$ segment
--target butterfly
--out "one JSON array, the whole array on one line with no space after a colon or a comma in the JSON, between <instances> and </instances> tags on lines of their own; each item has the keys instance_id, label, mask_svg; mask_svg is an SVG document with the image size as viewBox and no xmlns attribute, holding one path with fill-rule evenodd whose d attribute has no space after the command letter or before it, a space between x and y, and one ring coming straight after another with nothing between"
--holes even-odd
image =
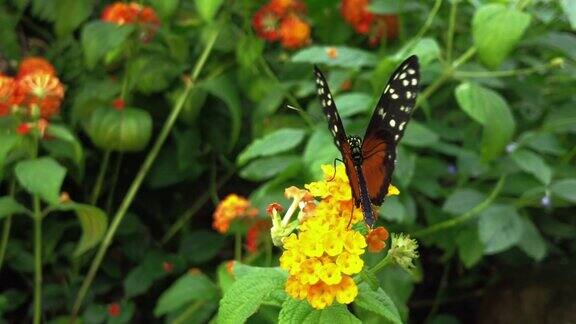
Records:
<instances>
[{"instance_id":1,"label":"butterfly","mask_svg":"<svg viewBox=\"0 0 576 324\"><path fill-rule=\"evenodd\" d=\"M315 65L314 70L318 95L328 121L328 126L334 138L334 142L341 153L350 184L355 205L362 208L366 224L371 228L375 219L372 204L381 206L387 193L395 165L397 145L403 135L415 105L420 79L418 58L414 54L401 63L392 74L370 120L363 139L357 136L347 136L326 80L322 72Z\"/></svg>"}]
</instances>

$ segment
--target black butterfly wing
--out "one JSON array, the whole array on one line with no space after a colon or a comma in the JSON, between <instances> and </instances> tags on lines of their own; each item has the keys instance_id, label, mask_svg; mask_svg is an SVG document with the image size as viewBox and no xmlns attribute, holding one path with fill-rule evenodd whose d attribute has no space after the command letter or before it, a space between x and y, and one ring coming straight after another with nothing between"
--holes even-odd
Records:
<instances>
[{"instance_id":1,"label":"black butterfly wing","mask_svg":"<svg viewBox=\"0 0 576 324\"><path fill-rule=\"evenodd\" d=\"M376 205L381 205L387 193L395 163L396 153L396 146L403 135L415 105L420 79L418 59L414 54L400 64L391 76L372 116L365 134L362 146L363 161L362 168L366 181L371 202Z\"/></svg>"},{"instance_id":2,"label":"black butterfly wing","mask_svg":"<svg viewBox=\"0 0 576 324\"><path fill-rule=\"evenodd\" d=\"M314 70L317 92L321 102L322 107L328 121L328 127L334 138L334 143L341 152L351 187L353 197L357 206L360 204L360 194L358 176L356 173L352 159L351 149L347 140L347 136L340 117L337 110L326 80L322 72L315 66Z\"/></svg>"}]
</instances>

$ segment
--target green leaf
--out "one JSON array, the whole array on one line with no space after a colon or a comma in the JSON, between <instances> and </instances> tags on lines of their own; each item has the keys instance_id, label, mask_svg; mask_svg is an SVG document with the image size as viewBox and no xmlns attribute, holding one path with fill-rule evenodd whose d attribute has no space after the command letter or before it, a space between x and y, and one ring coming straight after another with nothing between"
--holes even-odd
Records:
<instances>
[{"instance_id":1,"label":"green leaf","mask_svg":"<svg viewBox=\"0 0 576 324\"><path fill-rule=\"evenodd\" d=\"M213 231L205 230L197 230L185 235L180 244L179 254L185 257L191 264L202 264L214 258L220 251L226 242L224 236L218 234Z\"/></svg>"},{"instance_id":2,"label":"green leaf","mask_svg":"<svg viewBox=\"0 0 576 324\"><path fill-rule=\"evenodd\" d=\"M428 66L434 61L439 59L441 53L439 44L435 39L431 38L422 38L412 47L412 43L407 43L407 45L395 56L399 62L411 55L417 55L421 66ZM405 50L409 49L409 51Z\"/></svg>"},{"instance_id":3,"label":"green leaf","mask_svg":"<svg viewBox=\"0 0 576 324\"><path fill-rule=\"evenodd\" d=\"M62 152L64 152L64 156L69 158L80 168L82 168L84 164L84 153L82 145L76 136L66 126L62 125L54 124L50 124L46 131L47 135L55 138L56 139L60 140L64 147Z\"/></svg>"},{"instance_id":4,"label":"green leaf","mask_svg":"<svg viewBox=\"0 0 576 324\"><path fill-rule=\"evenodd\" d=\"M60 37L65 36L71 33L83 22L89 17L92 12L94 1L90 0L57 0L55 3L56 16L55 23L55 28L56 34Z\"/></svg>"},{"instance_id":5,"label":"green leaf","mask_svg":"<svg viewBox=\"0 0 576 324\"><path fill-rule=\"evenodd\" d=\"M266 135L263 137L254 141L239 154L237 161L238 165L242 165L253 158L270 156L290 150L300 144L304 137L306 132L302 129L288 128L282 128Z\"/></svg>"},{"instance_id":6,"label":"green leaf","mask_svg":"<svg viewBox=\"0 0 576 324\"><path fill-rule=\"evenodd\" d=\"M322 164L329 163L333 163L334 159L340 156L340 154L333 142L333 137L327 129L325 125L318 125L313 131L313 132L305 146L303 157L303 160L305 167L314 178L322 178L322 172L320 166Z\"/></svg>"},{"instance_id":7,"label":"green leaf","mask_svg":"<svg viewBox=\"0 0 576 324\"><path fill-rule=\"evenodd\" d=\"M480 213L479 222L479 236L480 240L484 245L484 254L493 254L504 251L519 242L524 230L524 226L514 206L506 205L493 205Z\"/></svg>"},{"instance_id":8,"label":"green leaf","mask_svg":"<svg viewBox=\"0 0 576 324\"><path fill-rule=\"evenodd\" d=\"M484 251L484 247L482 243L479 238L478 230L476 226L470 226L465 228L457 234L456 239L456 243L458 250L458 254L460 259L463 263L465 267L469 269L475 265L481 258Z\"/></svg>"},{"instance_id":9,"label":"green leaf","mask_svg":"<svg viewBox=\"0 0 576 324\"><path fill-rule=\"evenodd\" d=\"M76 213L82 229L82 235L78 244L74 252L74 256L77 257L81 255L93 247L101 241L107 229L108 221L106 213L100 209L94 206L72 202L60 204L55 206L56 209L66 211L73 211Z\"/></svg>"},{"instance_id":10,"label":"green leaf","mask_svg":"<svg viewBox=\"0 0 576 324\"><path fill-rule=\"evenodd\" d=\"M154 310L154 316L159 317L165 314L173 312L194 301L201 300L209 300L215 298L218 294L218 290L214 283L204 274L198 271L189 271L175 281L172 285L161 294Z\"/></svg>"},{"instance_id":11,"label":"green leaf","mask_svg":"<svg viewBox=\"0 0 576 324\"><path fill-rule=\"evenodd\" d=\"M21 55L21 51L16 27L20 20L17 14L11 13L7 10L0 10L0 47L4 56L8 58L14 59L18 59ZM3 9L5 8L3 5Z\"/></svg>"},{"instance_id":12,"label":"green leaf","mask_svg":"<svg viewBox=\"0 0 576 324\"><path fill-rule=\"evenodd\" d=\"M516 9L512 6L507 7L501 4L486 4L479 8L474 15L472 23L472 28L474 43L478 51L479 57L484 64L492 68L498 67L513 49L522 37L530 22L530 15L522 12Z\"/></svg>"},{"instance_id":13,"label":"green leaf","mask_svg":"<svg viewBox=\"0 0 576 324\"><path fill-rule=\"evenodd\" d=\"M281 156L272 156L254 160L249 163L239 173L242 178L253 181L261 181L269 179L280 173L293 165L299 164L301 160L301 157L296 155L283 155Z\"/></svg>"},{"instance_id":14,"label":"green leaf","mask_svg":"<svg viewBox=\"0 0 576 324\"><path fill-rule=\"evenodd\" d=\"M84 52L87 67L91 69L95 68L100 59L105 55L123 44L134 30L134 26L128 25L119 26L119 25L107 23L99 21L94 21L84 25L81 34L81 42Z\"/></svg>"},{"instance_id":15,"label":"green leaf","mask_svg":"<svg viewBox=\"0 0 576 324\"><path fill-rule=\"evenodd\" d=\"M163 268L163 263L167 261L168 257L164 254L157 251L148 252L140 264L132 269L128 274L124 280L124 290L125 294L128 298L132 298L145 292L148 291L155 281L167 275Z\"/></svg>"},{"instance_id":16,"label":"green leaf","mask_svg":"<svg viewBox=\"0 0 576 324\"><path fill-rule=\"evenodd\" d=\"M200 15L205 21L210 22L212 21L223 2L223 0L195 0L196 7Z\"/></svg>"},{"instance_id":17,"label":"green leaf","mask_svg":"<svg viewBox=\"0 0 576 324\"><path fill-rule=\"evenodd\" d=\"M356 92L352 92L350 93L346 93L335 97L335 101L337 104L339 114L341 118L346 118L362 112L367 112L371 109L370 104L372 101L372 97L366 93Z\"/></svg>"},{"instance_id":18,"label":"green leaf","mask_svg":"<svg viewBox=\"0 0 576 324\"><path fill-rule=\"evenodd\" d=\"M473 189L469 188L458 188L448 196L442 207L443 210L451 214L457 215L462 214L468 211L481 202L485 199L485 195Z\"/></svg>"},{"instance_id":19,"label":"green leaf","mask_svg":"<svg viewBox=\"0 0 576 324\"><path fill-rule=\"evenodd\" d=\"M538 229L529 218L523 218L522 221L524 228L522 235L518 244L519 248L523 250L524 252L535 260L540 261L546 256L547 252L547 248L546 243L543 238Z\"/></svg>"},{"instance_id":20,"label":"green leaf","mask_svg":"<svg viewBox=\"0 0 576 324\"><path fill-rule=\"evenodd\" d=\"M222 75L224 76L212 78L201 84L202 88L218 98L225 102L229 110L231 123L229 139L229 145L228 149L229 151L233 149L237 141L240 134L242 115L242 110L237 88L236 84L232 82L231 76Z\"/></svg>"},{"instance_id":21,"label":"green leaf","mask_svg":"<svg viewBox=\"0 0 576 324\"><path fill-rule=\"evenodd\" d=\"M572 28L572 30L576 30L576 2L572 0L560 0L560 3L563 10L569 21Z\"/></svg>"},{"instance_id":22,"label":"green leaf","mask_svg":"<svg viewBox=\"0 0 576 324\"><path fill-rule=\"evenodd\" d=\"M285 282L287 275L273 268L262 268L262 271L258 271L238 278L228 289L220 301L220 305L218 313L218 323L227 324L243 323L253 314L257 311L261 304L271 298L275 293L283 291Z\"/></svg>"},{"instance_id":23,"label":"green leaf","mask_svg":"<svg viewBox=\"0 0 576 324\"><path fill-rule=\"evenodd\" d=\"M180 4L180 0L152 0L149 2L153 5L152 6L157 12L162 19L163 20L165 20L171 17L178 8Z\"/></svg>"},{"instance_id":24,"label":"green leaf","mask_svg":"<svg viewBox=\"0 0 576 324\"><path fill-rule=\"evenodd\" d=\"M236 54L237 62L243 67L249 68L254 65L256 61L262 57L262 54L265 47L265 42L261 39L255 36L243 36L238 42L236 49Z\"/></svg>"},{"instance_id":25,"label":"green leaf","mask_svg":"<svg viewBox=\"0 0 576 324\"><path fill-rule=\"evenodd\" d=\"M282 306L278 319L279 324L293 323L312 324L312 323L319 324L352 323L361 323L361 321L350 312L345 305L335 304L324 309L320 310L313 309L306 301L301 301L288 298Z\"/></svg>"},{"instance_id":26,"label":"green leaf","mask_svg":"<svg viewBox=\"0 0 576 324\"><path fill-rule=\"evenodd\" d=\"M481 149L482 157L486 160L490 160L498 157L505 147L510 141L514 133L515 123L513 116L507 103L499 94L493 91L471 83L463 83L457 87L455 93L457 101L462 110L468 114L473 119L484 127L482 138Z\"/></svg>"},{"instance_id":27,"label":"green leaf","mask_svg":"<svg viewBox=\"0 0 576 324\"><path fill-rule=\"evenodd\" d=\"M310 46L295 53L292 57L292 62L308 63L313 64L324 64L328 66L337 66L350 68L357 67L374 67L378 62L377 56L373 53L355 48L342 46L331 47L323 46ZM328 56L327 52L335 52L337 57L332 58Z\"/></svg>"},{"instance_id":28,"label":"green leaf","mask_svg":"<svg viewBox=\"0 0 576 324\"><path fill-rule=\"evenodd\" d=\"M0 197L0 219L2 219L7 216L10 216L16 214L24 214L29 213L28 209L23 206L20 204L13 198L9 196L3 196L5 197Z\"/></svg>"},{"instance_id":29,"label":"green leaf","mask_svg":"<svg viewBox=\"0 0 576 324\"><path fill-rule=\"evenodd\" d=\"M550 184L552 177L552 170L546 163L539 155L527 150L522 149L518 149L511 154L512 160L524 171L531 174L539 180L545 185Z\"/></svg>"},{"instance_id":30,"label":"green leaf","mask_svg":"<svg viewBox=\"0 0 576 324\"><path fill-rule=\"evenodd\" d=\"M391 299L382 288L379 288L375 291L371 289L365 282L359 285L359 292L354 302L358 306L381 316L388 322L401 324L402 322L399 312L395 305Z\"/></svg>"},{"instance_id":31,"label":"green leaf","mask_svg":"<svg viewBox=\"0 0 576 324\"><path fill-rule=\"evenodd\" d=\"M9 152L18 144L19 140L19 135L2 132L0 132L0 179L2 178L4 166L4 162Z\"/></svg>"},{"instance_id":32,"label":"green leaf","mask_svg":"<svg viewBox=\"0 0 576 324\"><path fill-rule=\"evenodd\" d=\"M182 72L183 65L175 63L173 59L160 55L148 55L135 58L129 61L128 68L130 87L136 89L144 94L151 94L165 91Z\"/></svg>"},{"instance_id":33,"label":"green leaf","mask_svg":"<svg viewBox=\"0 0 576 324\"><path fill-rule=\"evenodd\" d=\"M436 133L417 121L413 120L408 124L405 135L401 143L408 145L418 147L426 147L431 145L439 141L439 137Z\"/></svg>"},{"instance_id":34,"label":"green leaf","mask_svg":"<svg viewBox=\"0 0 576 324\"><path fill-rule=\"evenodd\" d=\"M66 169L53 159L48 157L43 158L25 160L18 163L15 167L15 174L20 184L30 193L38 196L50 204L55 205L59 203L59 196L64 178L66 173Z\"/></svg>"},{"instance_id":35,"label":"green leaf","mask_svg":"<svg viewBox=\"0 0 576 324\"><path fill-rule=\"evenodd\" d=\"M568 201L576 203L576 178L570 178L568 179L563 179L556 182L551 186L551 191L556 195Z\"/></svg>"}]
</instances>

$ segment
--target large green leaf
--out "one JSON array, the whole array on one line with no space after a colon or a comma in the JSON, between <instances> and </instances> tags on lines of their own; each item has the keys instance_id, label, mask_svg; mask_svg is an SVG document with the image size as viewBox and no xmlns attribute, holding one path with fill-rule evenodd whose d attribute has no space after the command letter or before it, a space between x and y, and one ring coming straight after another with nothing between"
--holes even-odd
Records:
<instances>
[{"instance_id":1,"label":"large green leaf","mask_svg":"<svg viewBox=\"0 0 576 324\"><path fill-rule=\"evenodd\" d=\"M563 179L553 183L551 187L551 191L556 195L571 202L576 203L576 178L570 178L568 179Z\"/></svg>"},{"instance_id":2,"label":"large green leaf","mask_svg":"<svg viewBox=\"0 0 576 324\"><path fill-rule=\"evenodd\" d=\"M301 301L288 298L282 306L278 319L279 324L293 323L312 324L312 323L319 324L351 323L349 324L360 323L362 322L350 312L345 305L335 304L324 309L320 310L315 310L305 301Z\"/></svg>"},{"instance_id":3,"label":"large green leaf","mask_svg":"<svg viewBox=\"0 0 576 324\"><path fill-rule=\"evenodd\" d=\"M208 22L211 22L215 16L218 10L221 6L223 2L223 0L195 0L196 7L198 11L198 12L203 19Z\"/></svg>"},{"instance_id":4,"label":"large green leaf","mask_svg":"<svg viewBox=\"0 0 576 324\"><path fill-rule=\"evenodd\" d=\"M55 153L70 159L81 169L84 167L84 153L82 145L74 133L71 132L66 126L55 124L50 124L46 131L47 135L60 141L44 141L43 145L50 150L51 147L58 146L58 149ZM52 145L52 142L56 142L57 144Z\"/></svg>"},{"instance_id":5,"label":"large green leaf","mask_svg":"<svg viewBox=\"0 0 576 324\"><path fill-rule=\"evenodd\" d=\"M55 206L56 209L66 211L73 211L76 213L82 229L82 235L78 244L74 252L74 256L78 257L93 247L101 241L106 231L108 223L108 219L106 213L97 207L89 205L72 202L67 202Z\"/></svg>"},{"instance_id":6,"label":"large green leaf","mask_svg":"<svg viewBox=\"0 0 576 324\"><path fill-rule=\"evenodd\" d=\"M541 156L532 152L528 150L522 149L518 149L511 154L511 157L514 161L522 170L531 174L539 180L545 185L549 185L552 178L552 170L547 164Z\"/></svg>"},{"instance_id":7,"label":"large green leaf","mask_svg":"<svg viewBox=\"0 0 576 324\"><path fill-rule=\"evenodd\" d=\"M93 69L104 55L122 45L133 31L134 27L130 25L124 25L120 26L115 24L106 23L101 21L94 21L84 25L81 34L81 41L87 66L89 69Z\"/></svg>"},{"instance_id":8,"label":"large green leaf","mask_svg":"<svg viewBox=\"0 0 576 324\"><path fill-rule=\"evenodd\" d=\"M349 93L346 93L335 97L335 101L337 105L339 114L341 118L346 118L362 112L367 112L371 110L370 104L372 100L371 96L365 93L359 92L353 92Z\"/></svg>"},{"instance_id":9,"label":"large green leaf","mask_svg":"<svg viewBox=\"0 0 576 324\"><path fill-rule=\"evenodd\" d=\"M4 217L13 215L14 214L20 214L29 213L28 209L27 209L16 201L15 199L9 196L3 196L5 197L0 197L0 219L4 218Z\"/></svg>"},{"instance_id":10,"label":"large green leaf","mask_svg":"<svg viewBox=\"0 0 576 324\"><path fill-rule=\"evenodd\" d=\"M490 67L495 68L499 66L516 45L521 38L530 23L530 15L526 14L516 9L512 6L507 7L501 4L486 4L479 8L474 15L472 23L472 28L474 43L478 51L479 56L483 63Z\"/></svg>"},{"instance_id":11,"label":"large green leaf","mask_svg":"<svg viewBox=\"0 0 576 324\"><path fill-rule=\"evenodd\" d=\"M50 204L56 205L59 201L59 197L62 183L66 173L66 169L53 159L46 156L45 158L24 160L18 163L15 167L15 173L20 185L26 189L29 193L37 195Z\"/></svg>"},{"instance_id":12,"label":"large green leaf","mask_svg":"<svg viewBox=\"0 0 576 324\"><path fill-rule=\"evenodd\" d=\"M301 129L289 128L282 128L264 136L263 138L257 139L253 142L238 155L237 164L241 165L253 158L269 156L287 151L297 146L301 142L305 135L305 131Z\"/></svg>"},{"instance_id":13,"label":"large green leaf","mask_svg":"<svg viewBox=\"0 0 576 324\"><path fill-rule=\"evenodd\" d=\"M400 315L396 306L386 292L381 288L375 291L371 289L367 283L363 283L359 285L359 293L354 302L356 305L367 310L375 313L383 317L387 323L396 323L401 324L402 322Z\"/></svg>"},{"instance_id":14,"label":"large green leaf","mask_svg":"<svg viewBox=\"0 0 576 324\"><path fill-rule=\"evenodd\" d=\"M408 145L418 147L427 147L439 141L439 137L436 133L425 126L423 124L413 120L408 124L405 135L401 143Z\"/></svg>"},{"instance_id":15,"label":"large green leaf","mask_svg":"<svg viewBox=\"0 0 576 324\"><path fill-rule=\"evenodd\" d=\"M229 139L229 145L228 150L232 150L236 143L240 134L242 115L242 110L237 88L235 84L232 81L230 76L223 75L223 76L210 79L200 85L202 88L226 103L230 114L230 123L231 123Z\"/></svg>"},{"instance_id":16,"label":"large green leaf","mask_svg":"<svg viewBox=\"0 0 576 324\"><path fill-rule=\"evenodd\" d=\"M94 1L92 0L57 0L55 6L56 11L55 28L56 34L59 36L64 36L71 33L84 21L89 17L92 12Z\"/></svg>"},{"instance_id":17,"label":"large green leaf","mask_svg":"<svg viewBox=\"0 0 576 324\"><path fill-rule=\"evenodd\" d=\"M243 276L237 279L228 289L220 301L220 305L218 313L218 323L227 324L241 323L246 321L249 317L257 311L261 304L269 299L275 294L279 292L283 292L285 282L287 275L273 268L262 268L261 271L256 271Z\"/></svg>"},{"instance_id":18,"label":"large green leaf","mask_svg":"<svg viewBox=\"0 0 576 324\"><path fill-rule=\"evenodd\" d=\"M461 109L469 115L474 120L483 125L484 129L482 137L481 150L482 155L485 160L490 160L496 158L510 141L514 133L515 127L515 122L513 116L507 103L499 94L493 91L471 83L463 83L457 87L455 92L456 98Z\"/></svg>"},{"instance_id":19,"label":"large green leaf","mask_svg":"<svg viewBox=\"0 0 576 324\"><path fill-rule=\"evenodd\" d=\"M448 196L443 205L442 209L447 212L455 215L462 214L468 211L481 202L485 199L485 195L481 193L476 190L469 188L458 188Z\"/></svg>"},{"instance_id":20,"label":"large green leaf","mask_svg":"<svg viewBox=\"0 0 576 324\"><path fill-rule=\"evenodd\" d=\"M373 53L355 48L343 46L332 47L320 46L310 46L295 53L292 57L292 62L298 62L314 64L324 64L330 66L355 67L374 67L378 62L377 56ZM329 56L328 53L335 53L336 57Z\"/></svg>"},{"instance_id":21,"label":"large green leaf","mask_svg":"<svg viewBox=\"0 0 576 324\"><path fill-rule=\"evenodd\" d=\"M2 178L4 166L4 162L9 152L18 144L19 140L18 135L4 132L0 132L0 179Z\"/></svg>"},{"instance_id":22,"label":"large green leaf","mask_svg":"<svg viewBox=\"0 0 576 324\"><path fill-rule=\"evenodd\" d=\"M493 254L501 252L509 248L519 242L524 230L524 225L514 206L506 205L492 205L481 213L479 219L479 237L484 246L484 254Z\"/></svg>"},{"instance_id":23,"label":"large green leaf","mask_svg":"<svg viewBox=\"0 0 576 324\"><path fill-rule=\"evenodd\" d=\"M527 254L535 260L540 261L546 256L547 252L547 247L546 243L543 238L538 229L529 218L523 218L522 221L524 228L522 235L518 244L519 248L523 250Z\"/></svg>"},{"instance_id":24,"label":"large green leaf","mask_svg":"<svg viewBox=\"0 0 576 324\"><path fill-rule=\"evenodd\" d=\"M189 271L175 281L172 285L161 294L154 310L154 315L158 317L177 310L193 301L202 300L209 300L218 296L218 290L213 282L204 274L198 271Z\"/></svg>"},{"instance_id":25,"label":"large green leaf","mask_svg":"<svg viewBox=\"0 0 576 324\"><path fill-rule=\"evenodd\" d=\"M245 179L253 181L261 181L269 179L280 173L290 167L290 166L299 164L301 160L301 157L297 155L282 155L278 156L265 157L260 159L256 159L247 164L240 172L240 176Z\"/></svg>"},{"instance_id":26,"label":"large green leaf","mask_svg":"<svg viewBox=\"0 0 576 324\"><path fill-rule=\"evenodd\" d=\"M461 260L466 268L470 268L476 264L480 260L482 256L484 251L484 247L481 241L480 241L477 227L475 225L466 227L457 234L456 239L456 243L458 250L458 254Z\"/></svg>"},{"instance_id":27,"label":"large green leaf","mask_svg":"<svg viewBox=\"0 0 576 324\"><path fill-rule=\"evenodd\" d=\"M576 1L570 0L560 0L560 3L563 10L568 19L572 28L572 30L576 30Z\"/></svg>"}]
</instances>

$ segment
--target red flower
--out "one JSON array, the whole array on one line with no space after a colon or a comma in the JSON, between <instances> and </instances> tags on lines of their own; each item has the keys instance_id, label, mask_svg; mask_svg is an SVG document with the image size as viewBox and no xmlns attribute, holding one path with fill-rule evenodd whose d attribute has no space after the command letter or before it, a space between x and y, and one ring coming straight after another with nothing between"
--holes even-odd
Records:
<instances>
[{"instance_id":1,"label":"red flower","mask_svg":"<svg viewBox=\"0 0 576 324\"><path fill-rule=\"evenodd\" d=\"M341 90L344 91L349 91L352 87L352 81L350 79L346 79L342 84L341 86Z\"/></svg>"},{"instance_id":2,"label":"red flower","mask_svg":"<svg viewBox=\"0 0 576 324\"><path fill-rule=\"evenodd\" d=\"M22 104L32 108L33 105L37 105L40 110L41 117L48 119L59 112L61 102L64 96L64 88L57 77L43 72L36 72L36 73L26 75L18 81L15 94L15 99L18 104Z\"/></svg>"},{"instance_id":3,"label":"red flower","mask_svg":"<svg viewBox=\"0 0 576 324\"><path fill-rule=\"evenodd\" d=\"M16 130L17 133L21 135L26 135L30 132L31 128L31 126L27 123L23 123L19 124Z\"/></svg>"},{"instance_id":4,"label":"red flower","mask_svg":"<svg viewBox=\"0 0 576 324\"><path fill-rule=\"evenodd\" d=\"M299 12L305 12L306 8L305 4L297 0L271 0L269 3L270 9L275 12L278 16L282 16L290 11Z\"/></svg>"},{"instance_id":5,"label":"red flower","mask_svg":"<svg viewBox=\"0 0 576 324\"><path fill-rule=\"evenodd\" d=\"M156 29L160 26L160 21L153 8L141 5L135 2L128 3L116 2L106 7L102 13L101 20L118 25L133 24L138 24L143 27L141 35L142 40L147 41L151 39L155 33Z\"/></svg>"},{"instance_id":6,"label":"red flower","mask_svg":"<svg viewBox=\"0 0 576 324\"><path fill-rule=\"evenodd\" d=\"M268 220L260 220L251 226L248 231L246 237L247 245L246 247L247 251L252 253L257 252L258 248L258 244L260 240L261 234L268 232L271 227L271 222Z\"/></svg>"},{"instance_id":7,"label":"red flower","mask_svg":"<svg viewBox=\"0 0 576 324\"><path fill-rule=\"evenodd\" d=\"M241 218L252 218L256 216L258 212L256 208L252 207L251 203L246 199L235 194L230 194L219 203L213 216L213 228L222 234L227 232L232 221Z\"/></svg>"},{"instance_id":8,"label":"red flower","mask_svg":"<svg viewBox=\"0 0 576 324\"><path fill-rule=\"evenodd\" d=\"M274 11L270 5L265 5L258 10L254 15L252 19L252 24L254 29L259 36L264 39L268 41L277 41L280 37L280 33L279 26L281 17Z\"/></svg>"},{"instance_id":9,"label":"red flower","mask_svg":"<svg viewBox=\"0 0 576 324\"><path fill-rule=\"evenodd\" d=\"M16 82L13 78L6 76L0 75L0 117L8 115L10 112L10 107L15 103L15 99Z\"/></svg>"},{"instance_id":10,"label":"red flower","mask_svg":"<svg viewBox=\"0 0 576 324\"><path fill-rule=\"evenodd\" d=\"M24 58L20 64L19 70L16 78L20 79L27 75L32 74L38 72L42 72L51 75L56 76L56 71L52 64L45 59L41 57L28 57Z\"/></svg>"},{"instance_id":11,"label":"red flower","mask_svg":"<svg viewBox=\"0 0 576 324\"><path fill-rule=\"evenodd\" d=\"M166 261L162 263L163 269L166 273L172 273L174 269L174 264L172 262Z\"/></svg>"},{"instance_id":12,"label":"red flower","mask_svg":"<svg viewBox=\"0 0 576 324\"><path fill-rule=\"evenodd\" d=\"M386 240L388 239L389 235L388 231L384 227L380 226L375 228L371 230L367 236L366 240L368 245L368 251L375 253L381 251L386 245Z\"/></svg>"},{"instance_id":13,"label":"red flower","mask_svg":"<svg viewBox=\"0 0 576 324\"><path fill-rule=\"evenodd\" d=\"M120 111L124 109L125 105L125 103L123 99L119 98L113 100L112 104L115 109Z\"/></svg>"},{"instance_id":14,"label":"red flower","mask_svg":"<svg viewBox=\"0 0 576 324\"><path fill-rule=\"evenodd\" d=\"M272 203L268 205L266 209L266 213L271 216L272 215L274 210L278 213L280 213L283 209L283 207L278 203Z\"/></svg>"},{"instance_id":15,"label":"red flower","mask_svg":"<svg viewBox=\"0 0 576 324\"><path fill-rule=\"evenodd\" d=\"M117 317L119 316L121 312L121 308L119 303L112 303L108 305L107 310L109 316L113 317Z\"/></svg>"},{"instance_id":16,"label":"red flower","mask_svg":"<svg viewBox=\"0 0 576 324\"><path fill-rule=\"evenodd\" d=\"M280 32L280 41L283 47L290 49L295 49L304 46L310 42L310 25L297 15L293 14L283 19L281 23Z\"/></svg>"}]
</instances>

